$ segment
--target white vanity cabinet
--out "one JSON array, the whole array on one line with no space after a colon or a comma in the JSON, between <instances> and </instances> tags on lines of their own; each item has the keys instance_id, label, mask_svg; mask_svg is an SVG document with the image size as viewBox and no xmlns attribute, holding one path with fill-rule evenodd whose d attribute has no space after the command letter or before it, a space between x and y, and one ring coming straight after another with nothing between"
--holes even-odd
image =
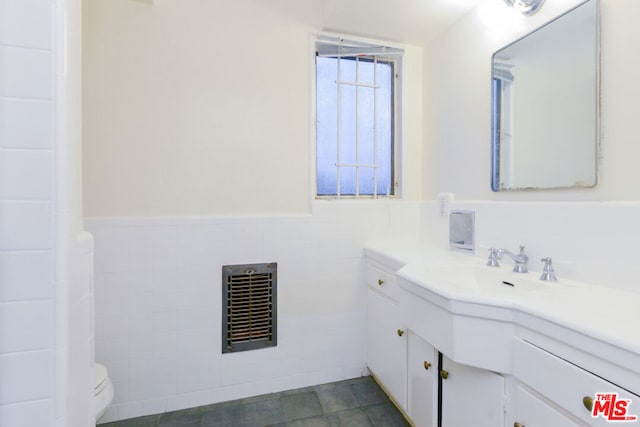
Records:
<instances>
[{"instance_id":1,"label":"white vanity cabinet","mask_svg":"<svg viewBox=\"0 0 640 427\"><path fill-rule=\"evenodd\" d=\"M527 281L518 277L511 279L510 269L485 271L484 263L460 254L429 248L409 250L377 248L366 249L369 309L368 362L370 369L417 427L445 427L477 426L496 427L603 427L618 423L640 426L640 336L636 327L640 322L640 295L586 283L563 280L551 285L532 282L532 287L509 289L499 286L502 275L521 285Z\"/></svg>"},{"instance_id":2,"label":"white vanity cabinet","mask_svg":"<svg viewBox=\"0 0 640 427\"><path fill-rule=\"evenodd\" d=\"M409 329L408 346L408 415L416 426L423 426L428 427L437 425L438 356L438 352L433 346L411 331Z\"/></svg>"},{"instance_id":3,"label":"white vanity cabinet","mask_svg":"<svg viewBox=\"0 0 640 427\"><path fill-rule=\"evenodd\" d=\"M640 416L640 397L576 365L532 344L520 339L514 339L514 363L513 376L518 382L516 388L513 420L527 427L551 425L568 425L609 426L613 423L607 417L606 403L601 402L603 410L593 417L589 408L593 405L597 393L615 394L618 402L624 399L629 399L628 416ZM545 417L555 416L557 420L573 420L562 423L546 424L539 414L534 414L531 409L534 393L540 396L538 406L544 410Z\"/></svg>"},{"instance_id":4,"label":"white vanity cabinet","mask_svg":"<svg viewBox=\"0 0 640 427\"><path fill-rule=\"evenodd\" d=\"M407 405L407 340L408 336L406 328L401 322L396 296L398 291L393 274L381 268L368 264L366 273L368 286L367 295L367 364L369 369L382 384L386 390L401 408L406 411Z\"/></svg>"},{"instance_id":5,"label":"white vanity cabinet","mask_svg":"<svg viewBox=\"0 0 640 427\"><path fill-rule=\"evenodd\" d=\"M494 427L504 425L504 407L503 403L504 387L504 377L497 373L457 363L443 355L441 374L442 380L442 427L472 426L477 427Z\"/></svg>"},{"instance_id":6,"label":"white vanity cabinet","mask_svg":"<svg viewBox=\"0 0 640 427\"><path fill-rule=\"evenodd\" d=\"M367 366L391 397L405 412L417 427L433 427L437 425L438 409L438 350L415 331L410 330L402 320L405 316L400 312L400 299L417 298L400 287L393 272L374 262L368 261L366 267L367 297ZM442 363L450 375L443 383L443 396L442 411L444 427L457 427L463 425L495 427L503 424L503 407L504 381L502 376L489 371L456 363L445 357ZM431 327L438 328L438 324Z\"/></svg>"}]
</instances>

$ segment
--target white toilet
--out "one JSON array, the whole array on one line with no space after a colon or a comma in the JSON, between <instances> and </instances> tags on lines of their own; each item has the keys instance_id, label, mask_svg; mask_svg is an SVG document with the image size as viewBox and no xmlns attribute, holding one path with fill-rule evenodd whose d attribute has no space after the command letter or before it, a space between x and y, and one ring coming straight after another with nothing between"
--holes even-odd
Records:
<instances>
[{"instance_id":1,"label":"white toilet","mask_svg":"<svg viewBox=\"0 0 640 427\"><path fill-rule=\"evenodd\" d=\"M113 384L108 376L108 372L105 366L95 363L94 368L95 381L94 386L94 395L96 422L103 416L107 408L113 399L114 393Z\"/></svg>"}]
</instances>

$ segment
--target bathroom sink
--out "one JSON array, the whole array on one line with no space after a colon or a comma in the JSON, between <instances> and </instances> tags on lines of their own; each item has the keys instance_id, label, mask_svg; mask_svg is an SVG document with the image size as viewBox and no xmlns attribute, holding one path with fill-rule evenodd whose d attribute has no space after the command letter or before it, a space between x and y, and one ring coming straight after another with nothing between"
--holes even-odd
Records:
<instances>
[{"instance_id":1,"label":"bathroom sink","mask_svg":"<svg viewBox=\"0 0 640 427\"><path fill-rule=\"evenodd\" d=\"M483 265L444 265L446 266L425 267L423 279L431 285L438 287L445 286L452 290L458 290L507 294L518 294L522 292L528 292L544 290L552 286L549 282L539 281L537 273L515 273L506 267L490 267Z\"/></svg>"}]
</instances>

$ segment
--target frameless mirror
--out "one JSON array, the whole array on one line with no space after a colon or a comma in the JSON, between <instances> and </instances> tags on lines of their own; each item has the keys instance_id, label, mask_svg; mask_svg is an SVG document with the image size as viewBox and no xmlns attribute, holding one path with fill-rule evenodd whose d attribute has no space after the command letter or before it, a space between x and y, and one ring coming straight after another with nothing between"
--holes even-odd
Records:
<instances>
[{"instance_id":1,"label":"frameless mirror","mask_svg":"<svg viewBox=\"0 0 640 427\"><path fill-rule=\"evenodd\" d=\"M492 191L535 189L572 188L593 188L597 182L599 93L598 0L588 0L538 29L498 51L492 56Z\"/></svg>"}]
</instances>

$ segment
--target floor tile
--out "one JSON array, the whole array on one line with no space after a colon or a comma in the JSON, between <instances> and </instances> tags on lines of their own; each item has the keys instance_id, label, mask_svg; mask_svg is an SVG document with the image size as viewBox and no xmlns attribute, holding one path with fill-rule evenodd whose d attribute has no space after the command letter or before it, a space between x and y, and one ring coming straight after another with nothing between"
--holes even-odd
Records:
<instances>
[{"instance_id":1,"label":"floor tile","mask_svg":"<svg viewBox=\"0 0 640 427\"><path fill-rule=\"evenodd\" d=\"M370 376L344 381L277 393L267 394L254 397L161 414L104 424L98 427L283 427L371 427L405 427L409 425Z\"/></svg>"},{"instance_id":2,"label":"floor tile","mask_svg":"<svg viewBox=\"0 0 640 427\"><path fill-rule=\"evenodd\" d=\"M333 384L329 385L320 386L316 389L316 393L321 404L325 414L346 410L358 407L359 403L351 390L350 386L345 384Z\"/></svg>"},{"instance_id":3,"label":"floor tile","mask_svg":"<svg viewBox=\"0 0 640 427\"><path fill-rule=\"evenodd\" d=\"M224 406L213 409L202 409L201 420L200 427L237 427L243 425L243 406L239 404L232 406Z\"/></svg>"},{"instance_id":4,"label":"floor tile","mask_svg":"<svg viewBox=\"0 0 640 427\"><path fill-rule=\"evenodd\" d=\"M362 381L351 385L351 389L355 396L361 406L366 406L383 403L388 403L389 399L372 378L367 381Z\"/></svg>"},{"instance_id":5,"label":"floor tile","mask_svg":"<svg viewBox=\"0 0 640 427\"><path fill-rule=\"evenodd\" d=\"M285 421L282 407L280 399L271 399L248 403L243 405L243 422L245 427L262 427L273 424L281 423Z\"/></svg>"},{"instance_id":6,"label":"floor tile","mask_svg":"<svg viewBox=\"0 0 640 427\"><path fill-rule=\"evenodd\" d=\"M312 392L315 390L314 386L308 386L310 387L306 387L298 389L289 390L280 392L279 394L284 397L290 395L294 394L298 394L308 392Z\"/></svg>"},{"instance_id":7,"label":"floor tile","mask_svg":"<svg viewBox=\"0 0 640 427\"><path fill-rule=\"evenodd\" d=\"M366 413L359 408L338 412L327 416L331 427L366 427L373 426L370 421Z\"/></svg>"},{"instance_id":8,"label":"floor tile","mask_svg":"<svg viewBox=\"0 0 640 427\"><path fill-rule=\"evenodd\" d=\"M374 381L371 376L362 376L364 377L360 377L346 380L340 382L340 384L352 385L364 382Z\"/></svg>"},{"instance_id":9,"label":"floor tile","mask_svg":"<svg viewBox=\"0 0 640 427\"><path fill-rule=\"evenodd\" d=\"M409 427L410 425L392 403L383 403L385 404L374 405L363 408L374 427Z\"/></svg>"},{"instance_id":10,"label":"floor tile","mask_svg":"<svg viewBox=\"0 0 640 427\"><path fill-rule=\"evenodd\" d=\"M285 417L285 421L298 420L318 416L323 414L323 409L314 391L302 393L282 396L281 401Z\"/></svg>"},{"instance_id":11,"label":"floor tile","mask_svg":"<svg viewBox=\"0 0 640 427\"><path fill-rule=\"evenodd\" d=\"M332 427L327 417L315 417L311 418L297 420L286 424L286 427Z\"/></svg>"},{"instance_id":12,"label":"floor tile","mask_svg":"<svg viewBox=\"0 0 640 427\"><path fill-rule=\"evenodd\" d=\"M197 408L193 408L165 413L161 415L158 421L158 427L199 427L201 416L200 408L198 406Z\"/></svg>"},{"instance_id":13,"label":"floor tile","mask_svg":"<svg viewBox=\"0 0 640 427\"><path fill-rule=\"evenodd\" d=\"M98 427L156 427L160 415L149 415L151 416L139 417L125 420L121 421L108 423L104 424L99 424Z\"/></svg>"},{"instance_id":14,"label":"floor tile","mask_svg":"<svg viewBox=\"0 0 640 427\"><path fill-rule=\"evenodd\" d=\"M212 410L216 410L224 407L237 406L242 405L242 399L237 399L239 400L235 400L229 401L216 403L203 406L200 407L201 413L203 413Z\"/></svg>"},{"instance_id":15,"label":"floor tile","mask_svg":"<svg viewBox=\"0 0 640 427\"><path fill-rule=\"evenodd\" d=\"M245 398L240 400L243 404L247 404L252 403L259 402L267 400L271 400L279 398L281 395L281 393L268 393L270 394L266 394Z\"/></svg>"}]
</instances>

